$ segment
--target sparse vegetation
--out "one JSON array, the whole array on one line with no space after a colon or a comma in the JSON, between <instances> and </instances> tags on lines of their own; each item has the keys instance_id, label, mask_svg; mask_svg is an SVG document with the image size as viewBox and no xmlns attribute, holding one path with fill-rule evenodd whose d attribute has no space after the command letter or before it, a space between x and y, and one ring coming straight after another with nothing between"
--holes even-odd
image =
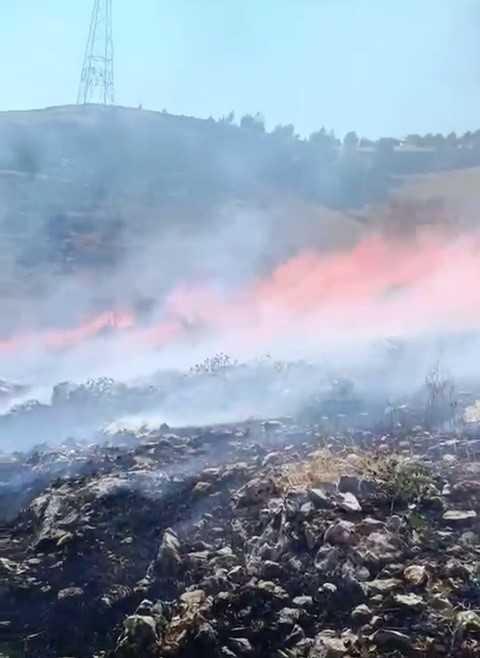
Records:
<instances>
[{"instance_id":1,"label":"sparse vegetation","mask_svg":"<svg viewBox=\"0 0 480 658\"><path fill-rule=\"evenodd\" d=\"M425 424L427 428L439 425L448 421L454 424L457 419L458 401L456 397L456 389L453 380L449 377L442 373L439 360L433 366L428 372L425 379L425 386L427 393L425 420Z\"/></svg>"},{"instance_id":2,"label":"sparse vegetation","mask_svg":"<svg viewBox=\"0 0 480 658\"><path fill-rule=\"evenodd\" d=\"M361 457L362 469L365 476L372 479L379 484L381 491L386 494L391 503L392 510L397 505L417 504L422 502L436 491L431 469L422 463L419 459L400 456L395 454L387 455L374 454Z\"/></svg>"},{"instance_id":3,"label":"sparse vegetation","mask_svg":"<svg viewBox=\"0 0 480 658\"><path fill-rule=\"evenodd\" d=\"M328 449L322 449L312 454L307 460L286 466L279 477L279 486L285 492L304 491L312 487L318 487L326 483L336 486L343 476L357 477L360 481L365 480L374 484L379 496L388 500L391 508L421 503L435 492L434 476L431 470L418 459L391 454L386 455L373 451L357 449L348 454L337 454Z\"/></svg>"}]
</instances>

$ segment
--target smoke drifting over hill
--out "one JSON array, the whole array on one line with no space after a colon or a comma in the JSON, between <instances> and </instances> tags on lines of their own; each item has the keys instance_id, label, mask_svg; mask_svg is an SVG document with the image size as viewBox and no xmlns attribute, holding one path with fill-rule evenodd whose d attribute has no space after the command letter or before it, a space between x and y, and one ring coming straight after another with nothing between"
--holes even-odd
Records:
<instances>
[{"instance_id":1,"label":"smoke drifting over hill","mask_svg":"<svg viewBox=\"0 0 480 658\"><path fill-rule=\"evenodd\" d=\"M5 167L0 180L4 194L2 229L11 246L3 252L4 311L1 319L0 364L3 377L49 387L62 380L108 375L128 380L164 368L184 369L221 350L236 358L248 360L268 352L280 359L308 358L352 369L371 362L373 346L391 336L410 339L475 331L480 306L474 284L480 269L477 256L479 236L475 230L447 230L444 207L435 202L424 229L420 218L407 216L394 233L371 221L376 210L357 215L359 205L383 197L391 182L389 168L402 166L390 145L381 144L372 155L350 142L342 148L323 132L310 140L300 140L290 133L267 134L258 128L116 109L112 110L61 108L42 113L12 115L5 123L0 152ZM416 368L418 381L438 350L433 341ZM462 356L461 371L468 373L472 363Z\"/></svg>"},{"instance_id":2,"label":"smoke drifting over hill","mask_svg":"<svg viewBox=\"0 0 480 658\"><path fill-rule=\"evenodd\" d=\"M433 231L420 232L415 239L389 241L379 235L368 235L351 248L321 253L315 250L302 251L267 273L260 276L254 248L242 252L242 246L249 242L259 246L261 238L258 222L255 231L234 242L235 233L214 235L210 240L189 242L188 237L170 245L170 262L147 255L136 282L152 302L147 310L135 308L128 297L118 299L118 305L67 328L52 324L44 328L28 325L0 342L0 355L4 371L14 373L20 355L29 356L20 367L26 375L30 366L54 368L55 376L81 378L94 374L116 374L124 378L140 375L147 366L149 371L168 366L188 367L196 359L220 350L242 358L252 358L268 352L280 358L324 359L335 354L339 358L368 357L367 347L391 336L409 339L432 335L455 335L476 330L480 314L480 300L475 284L480 274L478 254L480 236L474 232L454 235ZM165 267L175 267L173 253L180 261L178 284L155 294L155 281L161 282ZM77 295L87 296L87 288L78 288ZM179 275L184 261L186 271Z\"/></svg>"}]
</instances>

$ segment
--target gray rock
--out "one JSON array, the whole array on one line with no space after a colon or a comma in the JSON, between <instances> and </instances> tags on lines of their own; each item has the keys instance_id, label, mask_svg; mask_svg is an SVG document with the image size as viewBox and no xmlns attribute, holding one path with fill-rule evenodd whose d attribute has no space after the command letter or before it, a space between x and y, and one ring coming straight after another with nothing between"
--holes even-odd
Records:
<instances>
[{"instance_id":1,"label":"gray rock","mask_svg":"<svg viewBox=\"0 0 480 658\"><path fill-rule=\"evenodd\" d=\"M348 513L357 513L362 511L362 508L356 496L351 493L344 493L338 494L338 500L337 505L339 509Z\"/></svg>"},{"instance_id":2,"label":"gray rock","mask_svg":"<svg viewBox=\"0 0 480 658\"><path fill-rule=\"evenodd\" d=\"M379 494L380 489L379 484L373 480L365 479L360 480L360 493L363 498L370 498L375 496Z\"/></svg>"},{"instance_id":3,"label":"gray rock","mask_svg":"<svg viewBox=\"0 0 480 658\"><path fill-rule=\"evenodd\" d=\"M341 476L338 484L338 488L339 492L344 493L350 493L357 496L360 492L360 479L356 476L346 476Z\"/></svg>"},{"instance_id":4,"label":"gray rock","mask_svg":"<svg viewBox=\"0 0 480 658\"><path fill-rule=\"evenodd\" d=\"M278 624L284 626L289 626L293 627L300 619L301 614L299 608L283 608L280 612L278 616Z\"/></svg>"},{"instance_id":5,"label":"gray rock","mask_svg":"<svg viewBox=\"0 0 480 658\"><path fill-rule=\"evenodd\" d=\"M155 620L153 617L134 614L127 618L124 622L124 631L113 653L114 658L143 658L143 656L151 656L156 653L159 647L159 639Z\"/></svg>"},{"instance_id":6,"label":"gray rock","mask_svg":"<svg viewBox=\"0 0 480 658\"><path fill-rule=\"evenodd\" d=\"M411 593L409 594L394 594L393 597L394 602L401 607L409 609L421 609L426 605L424 600L419 596L415 594Z\"/></svg>"},{"instance_id":7,"label":"gray rock","mask_svg":"<svg viewBox=\"0 0 480 658\"><path fill-rule=\"evenodd\" d=\"M327 528L324 535L324 542L334 545L350 545L354 543L356 538L355 525L351 522L340 520Z\"/></svg>"},{"instance_id":8,"label":"gray rock","mask_svg":"<svg viewBox=\"0 0 480 658\"><path fill-rule=\"evenodd\" d=\"M446 523L454 525L458 524L460 525L466 523L471 522L477 518L477 513L473 510L448 510L443 514L442 518Z\"/></svg>"},{"instance_id":9,"label":"gray rock","mask_svg":"<svg viewBox=\"0 0 480 658\"><path fill-rule=\"evenodd\" d=\"M363 603L352 610L351 616L354 621L365 623L369 621L372 617L372 612L368 606Z\"/></svg>"},{"instance_id":10,"label":"gray rock","mask_svg":"<svg viewBox=\"0 0 480 658\"><path fill-rule=\"evenodd\" d=\"M209 647L210 648L217 646L217 635L212 625L206 622L201 624L195 637L195 641L200 645L205 648Z\"/></svg>"},{"instance_id":11,"label":"gray rock","mask_svg":"<svg viewBox=\"0 0 480 658\"><path fill-rule=\"evenodd\" d=\"M415 586L419 586L425 583L427 579L427 571L425 566L421 565L412 565L405 568L403 572L403 576L406 581L411 584Z\"/></svg>"},{"instance_id":12,"label":"gray rock","mask_svg":"<svg viewBox=\"0 0 480 658\"><path fill-rule=\"evenodd\" d=\"M326 594L329 596L336 594L338 588L333 583L327 582L326 582L319 588L319 592Z\"/></svg>"},{"instance_id":13,"label":"gray rock","mask_svg":"<svg viewBox=\"0 0 480 658\"><path fill-rule=\"evenodd\" d=\"M378 578L366 584L370 591L375 594L382 594L382 595L393 592L396 589L401 587L402 583L399 579L391 578L384 579Z\"/></svg>"},{"instance_id":14,"label":"gray rock","mask_svg":"<svg viewBox=\"0 0 480 658\"><path fill-rule=\"evenodd\" d=\"M70 599L83 597L84 593L83 589L76 587L70 587L59 591L57 595L57 599L60 600Z\"/></svg>"},{"instance_id":15,"label":"gray rock","mask_svg":"<svg viewBox=\"0 0 480 658\"><path fill-rule=\"evenodd\" d=\"M331 635L326 630L316 636L314 644L309 653L307 658L342 658L348 654L348 651L342 639Z\"/></svg>"},{"instance_id":16,"label":"gray rock","mask_svg":"<svg viewBox=\"0 0 480 658\"><path fill-rule=\"evenodd\" d=\"M249 640L245 638L230 638L230 645L234 652L238 655L247 656L253 654L253 649Z\"/></svg>"},{"instance_id":17,"label":"gray rock","mask_svg":"<svg viewBox=\"0 0 480 658\"><path fill-rule=\"evenodd\" d=\"M266 501L274 496L278 493L276 484L274 480L270 478L265 479L259 478L254 478L241 488L237 495L237 503L241 506L255 505Z\"/></svg>"},{"instance_id":18,"label":"gray rock","mask_svg":"<svg viewBox=\"0 0 480 658\"><path fill-rule=\"evenodd\" d=\"M147 577L154 574L160 577L166 577L170 578L175 576L178 572L182 559L180 553L180 543L176 534L171 529L167 529L164 534L155 560L150 566L147 573Z\"/></svg>"},{"instance_id":19,"label":"gray rock","mask_svg":"<svg viewBox=\"0 0 480 658\"><path fill-rule=\"evenodd\" d=\"M308 494L313 505L318 509L331 509L333 506L328 496L322 489L317 488L309 489Z\"/></svg>"},{"instance_id":20,"label":"gray rock","mask_svg":"<svg viewBox=\"0 0 480 658\"><path fill-rule=\"evenodd\" d=\"M302 505L300 509L300 513L305 517L307 518L311 518L315 513L315 505L311 502L307 502Z\"/></svg>"},{"instance_id":21,"label":"gray rock","mask_svg":"<svg viewBox=\"0 0 480 658\"><path fill-rule=\"evenodd\" d=\"M388 647L404 649L412 647L413 639L409 636L399 631L386 629L379 629L370 638L373 643L378 646L384 648Z\"/></svg>"},{"instance_id":22,"label":"gray rock","mask_svg":"<svg viewBox=\"0 0 480 658\"><path fill-rule=\"evenodd\" d=\"M236 653L235 653L232 651L227 647L222 647L220 651L221 656L224 658L238 658Z\"/></svg>"},{"instance_id":23,"label":"gray rock","mask_svg":"<svg viewBox=\"0 0 480 658\"><path fill-rule=\"evenodd\" d=\"M298 596L300 597L295 597L292 602L292 603L295 607L302 608L307 610L313 606L313 598L310 596Z\"/></svg>"}]
</instances>

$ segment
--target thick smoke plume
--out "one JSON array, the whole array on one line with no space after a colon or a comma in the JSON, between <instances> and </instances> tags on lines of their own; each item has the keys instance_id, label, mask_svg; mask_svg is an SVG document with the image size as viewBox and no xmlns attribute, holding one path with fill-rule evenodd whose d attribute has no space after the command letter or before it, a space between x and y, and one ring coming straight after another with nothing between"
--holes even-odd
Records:
<instances>
[{"instance_id":1,"label":"thick smoke plume","mask_svg":"<svg viewBox=\"0 0 480 658\"><path fill-rule=\"evenodd\" d=\"M144 317L131 306L119 307L87 319L76 327L37 329L29 324L0 342L1 359L7 372L20 355L26 355L39 365L54 358L57 366L64 363L70 376L75 363L101 365L110 372L115 362L138 364L131 374L139 374L150 360L157 365L177 365L188 358L195 358L219 348L246 358L267 352L314 358L336 349L341 353L389 336L415 337L421 334L448 334L475 331L480 315L480 296L476 289L480 271L480 234L473 232L457 235L432 230L419 233L414 240L389 240L379 234L366 236L352 248L332 252L302 251L274 269L271 273L252 281L245 272L228 280L222 273L229 270L226 265L199 280L192 277L159 296L149 317Z\"/></svg>"}]
</instances>

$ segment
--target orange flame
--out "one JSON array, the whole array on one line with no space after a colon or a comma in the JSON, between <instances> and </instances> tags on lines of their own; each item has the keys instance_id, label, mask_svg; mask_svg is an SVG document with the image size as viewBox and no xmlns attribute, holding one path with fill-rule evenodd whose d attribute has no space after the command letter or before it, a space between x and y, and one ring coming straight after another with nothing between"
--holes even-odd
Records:
<instances>
[{"instance_id":1,"label":"orange flame","mask_svg":"<svg viewBox=\"0 0 480 658\"><path fill-rule=\"evenodd\" d=\"M133 313L126 311L104 313L71 330L25 331L0 342L0 354L18 352L30 344L52 349L65 349L94 337L111 327L137 344L163 345L188 338L191 329L207 336L234 333L250 341L268 341L282 333L293 332L300 337L304 332L333 335L346 334L354 337L374 332L403 333L432 329L474 329L480 320L480 233L453 237L425 232L414 242L391 243L379 236L369 236L357 244L353 249L326 254L303 252L276 268L269 277L227 298L208 286L179 287L167 299L161 321L146 327L137 327Z\"/></svg>"}]
</instances>

